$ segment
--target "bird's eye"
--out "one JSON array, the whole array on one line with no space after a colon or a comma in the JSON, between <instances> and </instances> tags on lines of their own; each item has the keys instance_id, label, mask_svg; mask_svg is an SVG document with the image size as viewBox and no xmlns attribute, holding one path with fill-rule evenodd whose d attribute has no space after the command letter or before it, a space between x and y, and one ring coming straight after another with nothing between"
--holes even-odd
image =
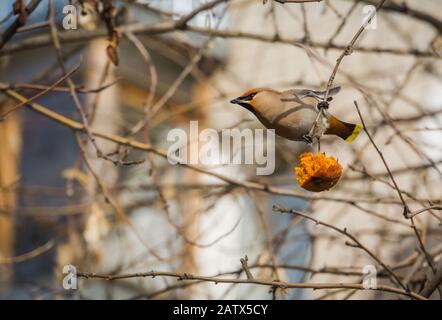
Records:
<instances>
[{"instance_id":1,"label":"bird's eye","mask_svg":"<svg viewBox=\"0 0 442 320\"><path fill-rule=\"evenodd\" d=\"M244 96L242 100L247 101L249 101L253 99L256 94L257 93L254 93L250 94L246 96Z\"/></svg>"}]
</instances>

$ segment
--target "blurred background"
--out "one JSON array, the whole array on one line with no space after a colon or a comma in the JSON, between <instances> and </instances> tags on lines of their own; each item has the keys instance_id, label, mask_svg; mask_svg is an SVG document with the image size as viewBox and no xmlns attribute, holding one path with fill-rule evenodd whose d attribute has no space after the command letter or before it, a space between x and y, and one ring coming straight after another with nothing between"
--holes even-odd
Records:
<instances>
[{"instance_id":1,"label":"blurred background","mask_svg":"<svg viewBox=\"0 0 442 320\"><path fill-rule=\"evenodd\" d=\"M298 187L293 171L300 153L318 150L303 143L276 138L276 155L276 171L270 176L256 176L256 165L227 165L219 162L204 169L231 178L280 188L281 192L262 191L223 181L209 174L171 164L163 157L104 139L91 140L89 134L78 135L73 130L24 106L14 109L18 102L2 93L0 101L0 195L0 298L10 299L398 299L394 293L348 289L276 289L271 286L179 280L169 277L138 277L113 281L79 278L77 291L63 289L63 267L70 264L85 273L116 274L156 271L240 279L248 279L239 259L246 257L254 278L295 283L362 283L367 265L376 267L379 284L398 286L378 260L392 268L400 280L419 294L441 269L441 244L442 121L441 2L434 0L387 1L358 39L351 54L344 57L333 84L343 88L330 104L330 113L347 122L361 122L353 102L357 101L369 132L380 149L411 211L432 207L408 220L382 160L364 132L351 144L331 136L321 138L320 150L338 159L344 170L340 183L330 191L314 195ZM190 121L197 120L199 129L262 128L253 114L228 102L251 87L269 87L281 90L295 88L324 89L339 56L373 10L378 1L335 0L301 3L250 0L52 1L5 1L0 4L0 82L29 98L41 93L34 101L51 110L82 123L86 114L88 128L152 144L155 148L168 149L167 134L176 127L188 131ZM296 216L271 211L274 204L298 210L354 234L378 259L347 243L344 235ZM67 5L73 5L76 28L66 31ZM428 297L440 300L438 284ZM18 20L20 25L9 40L6 36ZM248 146L235 152L254 152ZM35 9L19 11L20 5ZM198 141L188 141L188 150ZM188 17L185 25L177 23Z\"/></svg>"}]
</instances>

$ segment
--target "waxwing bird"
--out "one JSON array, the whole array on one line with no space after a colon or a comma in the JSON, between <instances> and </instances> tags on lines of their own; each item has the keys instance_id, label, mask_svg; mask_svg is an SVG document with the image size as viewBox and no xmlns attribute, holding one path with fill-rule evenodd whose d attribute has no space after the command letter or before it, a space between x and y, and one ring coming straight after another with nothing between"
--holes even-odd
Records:
<instances>
[{"instance_id":1,"label":"waxwing bird","mask_svg":"<svg viewBox=\"0 0 442 320\"><path fill-rule=\"evenodd\" d=\"M239 97L230 101L231 103L240 105L253 113L264 126L269 129L274 129L276 134L290 140L297 141L304 141L308 143L312 142L309 133L316 120L319 111L317 108L318 103L324 98L325 92L303 89L293 89L281 92L267 88L255 88L247 91ZM324 110L327 122L327 128L324 134L337 136L349 142L353 141L361 131L361 126L357 124L353 124L342 121L333 116ZM329 90L329 99L340 91L340 87L336 87Z\"/></svg>"}]
</instances>

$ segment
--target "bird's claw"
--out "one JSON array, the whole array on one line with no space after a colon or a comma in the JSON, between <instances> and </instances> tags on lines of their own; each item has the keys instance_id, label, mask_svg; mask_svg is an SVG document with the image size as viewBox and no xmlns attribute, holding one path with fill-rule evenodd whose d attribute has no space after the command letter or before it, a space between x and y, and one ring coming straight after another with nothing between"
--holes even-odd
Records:
<instances>
[{"instance_id":1,"label":"bird's claw","mask_svg":"<svg viewBox=\"0 0 442 320\"><path fill-rule=\"evenodd\" d=\"M312 144L313 142L313 137L309 134L304 134L302 137L303 141L307 143L308 144Z\"/></svg>"},{"instance_id":2,"label":"bird's claw","mask_svg":"<svg viewBox=\"0 0 442 320\"><path fill-rule=\"evenodd\" d=\"M327 109L329 108L329 103L326 101L320 101L317 106L318 110Z\"/></svg>"}]
</instances>

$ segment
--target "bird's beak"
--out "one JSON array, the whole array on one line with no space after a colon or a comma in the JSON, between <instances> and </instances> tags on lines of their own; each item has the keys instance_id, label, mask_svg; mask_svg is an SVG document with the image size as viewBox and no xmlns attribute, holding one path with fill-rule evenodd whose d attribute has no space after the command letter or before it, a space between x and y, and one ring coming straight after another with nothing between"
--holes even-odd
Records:
<instances>
[{"instance_id":1,"label":"bird's beak","mask_svg":"<svg viewBox=\"0 0 442 320\"><path fill-rule=\"evenodd\" d=\"M250 101L247 101L243 99L245 98L237 97L239 98L232 99L230 102L230 103L239 105L244 108L255 114L257 112L253 109L255 108L250 104Z\"/></svg>"},{"instance_id":2,"label":"bird's beak","mask_svg":"<svg viewBox=\"0 0 442 320\"><path fill-rule=\"evenodd\" d=\"M243 101L239 98L234 98L236 99L232 99L230 102L230 103L235 104L241 104Z\"/></svg>"}]
</instances>

